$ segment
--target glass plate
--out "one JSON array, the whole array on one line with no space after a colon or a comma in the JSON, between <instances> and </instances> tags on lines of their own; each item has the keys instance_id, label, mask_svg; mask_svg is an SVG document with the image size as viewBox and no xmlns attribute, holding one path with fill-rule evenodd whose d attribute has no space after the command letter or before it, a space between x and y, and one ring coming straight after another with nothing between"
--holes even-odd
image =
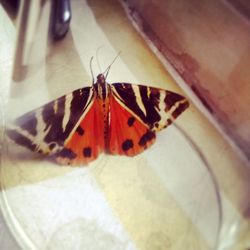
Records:
<instances>
[{"instance_id":1,"label":"glass plate","mask_svg":"<svg viewBox=\"0 0 250 250\"><path fill-rule=\"evenodd\" d=\"M217 248L222 218L220 196L213 174L198 148L194 145L187 134L178 126L172 126L157 134L156 144L136 157L111 156L103 154L87 167L78 167L59 166L45 158L24 150L10 142L6 137L2 140L1 185L1 205L5 219L9 228L21 247L25 249L178 249L202 250ZM99 14L96 4L89 6L87 2L72 1L73 16L70 33L61 41L55 44L47 42L49 19L49 0L38 6L32 5L31 25L27 28L19 27L22 32L26 32L26 44L18 43L20 49L14 65L14 75L7 107L4 113L7 121L21 114L80 87L90 86L91 80L88 68L90 56L94 55L104 43L107 47L99 53L99 64L103 67L108 65L118 53L115 49L115 40L108 40L101 23L97 23L92 13ZM117 60L112 69L109 78L110 83L117 77L122 81L139 83L132 73L135 70L128 60ZM146 67L157 71L148 74L161 74L163 82L172 82L171 77L151 63L152 56L144 53L144 44L140 39L141 49L136 56L143 67L141 72L136 72L139 78L147 77ZM122 21L120 27L126 29ZM133 39L135 31L130 31ZM169 88L163 84L161 88Z\"/></svg>"}]
</instances>

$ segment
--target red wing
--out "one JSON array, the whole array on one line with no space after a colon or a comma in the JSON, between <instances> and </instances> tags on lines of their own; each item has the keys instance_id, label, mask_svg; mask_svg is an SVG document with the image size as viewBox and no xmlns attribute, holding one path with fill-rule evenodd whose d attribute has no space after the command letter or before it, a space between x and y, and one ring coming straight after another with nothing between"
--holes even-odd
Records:
<instances>
[{"instance_id":1,"label":"red wing","mask_svg":"<svg viewBox=\"0 0 250 250\"><path fill-rule=\"evenodd\" d=\"M70 138L66 141L64 145L64 149L58 154L56 158L57 162L61 164L80 165L86 164L91 161L97 158L100 153L104 150L104 124L101 107L102 107L96 99L94 99L93 103L89 110L76 129Z\"/></svg>"},{"instance_id":2,"label":"red wing","mask_svg":"<svg viewBox=\"0 0 250 250\"><path fill-rule=\"evenodd\" d=\"M110 124L109 145L107 151L112 154L117 154L131 156L138 154L147 148L154 143L155 139L155 133L149 130L147 126L137 119L134 116L118 103L113 95L111 95L110 102Z\"/></svg>"}]
</instances>

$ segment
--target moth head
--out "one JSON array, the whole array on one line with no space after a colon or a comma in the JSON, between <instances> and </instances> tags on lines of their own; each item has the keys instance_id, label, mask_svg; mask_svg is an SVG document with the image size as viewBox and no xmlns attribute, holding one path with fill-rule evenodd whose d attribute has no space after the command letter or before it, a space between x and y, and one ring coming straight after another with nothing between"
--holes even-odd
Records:
<instances>
[{"instance_id":1,"label":"moth head","mask_svg":"<svg viewBox=\"0 0 250 250\"><path fill-rule=\"evenodd\" d=\"M104 75L105 74L99 74L97 77L97 83L100 84L104 85L106 83L106 79Z\"/></svg>"}]
</instances>

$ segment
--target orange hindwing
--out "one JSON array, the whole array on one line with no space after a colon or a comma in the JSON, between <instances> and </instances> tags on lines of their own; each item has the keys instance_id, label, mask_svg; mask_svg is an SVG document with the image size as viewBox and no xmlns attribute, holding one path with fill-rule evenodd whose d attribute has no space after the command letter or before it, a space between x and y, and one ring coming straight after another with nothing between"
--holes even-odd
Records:
<instances>
[{"instance_id":1,"label":"orange hindwing","mask_svg":"<svg viewBox=\"0 0 250 250\"><path fill-rule=\"evenodd\" d=\"M103 127L104 122L102 114L102 107L96 98L94 98L93 103L89 110L83 118L73 133L66 141L64 146L64 150L69 151L70 149L72 157L67 154L64 155L60 152L56 157L57 162L61 164L65 164L76 165L86 164L91 161L97 158L100 153L104 151L104 125Z\"/></svg>"},{"instance_id":2,"label":"orange hindwing","mask_svg":"<svg viewBox=\"0 0 250 250\"><path fill-rule=\"evenodd\" d=\"M131 156L138 154L147 148L154 143L155 139L155 132L149 130L146 124L144 124L117 102L113 95L110 99L110 126L109 135L110 133L109 141L109 145L108 152L112 154L117 154Z\"/></svg>"}]
</instances>

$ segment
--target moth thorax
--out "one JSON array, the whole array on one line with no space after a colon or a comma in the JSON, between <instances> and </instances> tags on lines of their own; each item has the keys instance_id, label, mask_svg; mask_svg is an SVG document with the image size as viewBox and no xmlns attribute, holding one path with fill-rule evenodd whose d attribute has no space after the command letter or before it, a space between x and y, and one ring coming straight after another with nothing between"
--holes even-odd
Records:
<instances>
[{"instance_id":1,"label":"moth thorax","mask_svg":"<svg viewBox=\"0 0 250 250\"><path fill-rule=\"evenodd\" d=\"M105 100L109 95L110 89L108 84L107 83L103 74L99 74L97 77L97 81L95 85L95 90L98 97L99 98Z\"/></svg>"},{"instance_id":2,"label":"moth thorax","mask_svg":"<svg viewBox=\"0 0 250 250\"><path fill-rule=\"evenodd\" d=\"M100 99L104 100L108 98L110 90L109 86L106 82L104 85L98 84L98 88L96 89L98 89L97 94Z\"/></svg>"}]
</instances>

